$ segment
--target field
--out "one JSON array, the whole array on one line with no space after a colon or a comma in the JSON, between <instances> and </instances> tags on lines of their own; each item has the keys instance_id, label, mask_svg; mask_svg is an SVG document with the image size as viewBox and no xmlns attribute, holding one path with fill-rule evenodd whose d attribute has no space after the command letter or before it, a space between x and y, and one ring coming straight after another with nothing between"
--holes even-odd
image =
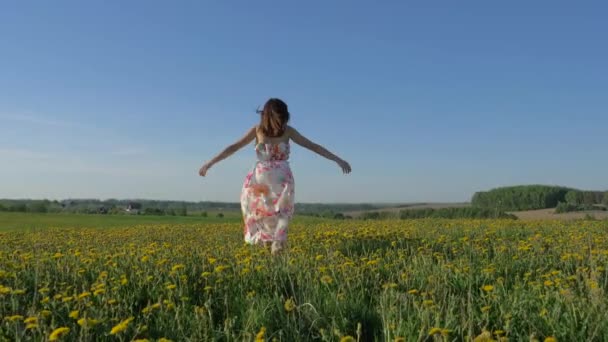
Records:
<instances>
[{"instance_id":1,"label":"field","mask_svg":"<svg viewBox=\"0 0 608 342\"><path fill-rule=\"evenodd\" d=\"M189 218L163 218L159 221L108 221L104 218L66 217L43 216L33 218L0 215L14 226L0 232L0 340L131 341L202 341L206 340L245 341L375 341L515 341L535 339L541 341L600 341L608 339L607 275L605 267L608 256L608 221L505 221L495 220L329 221L298 218L291 227L289 253L273 258L267 249L243 245L241 224L236 220Z\"/></svg>"}]
</instances>

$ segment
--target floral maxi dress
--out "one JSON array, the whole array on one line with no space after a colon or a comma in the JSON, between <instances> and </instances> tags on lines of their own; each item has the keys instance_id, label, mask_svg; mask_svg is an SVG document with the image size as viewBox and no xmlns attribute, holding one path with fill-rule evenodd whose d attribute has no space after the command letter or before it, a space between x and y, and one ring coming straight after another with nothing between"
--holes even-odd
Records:
<instances>
[{"instance_id":1,"label":"floral maxi dress","mask_svg":"<svg viewBox=\"0 0 608 342\"><path fill-rule=\"evenodd\" d=\"M241 195L241 206L244 222L244 240L250 244L272 244L272 251L274 252L285 248L286 244L288 226L294 212L294 196L295 192L294 179L288 161L290 150L289 142L276 143L257 143L255 149L258 160L253 169L247 175L244 182Z\"/></svg>"}]
</instances>

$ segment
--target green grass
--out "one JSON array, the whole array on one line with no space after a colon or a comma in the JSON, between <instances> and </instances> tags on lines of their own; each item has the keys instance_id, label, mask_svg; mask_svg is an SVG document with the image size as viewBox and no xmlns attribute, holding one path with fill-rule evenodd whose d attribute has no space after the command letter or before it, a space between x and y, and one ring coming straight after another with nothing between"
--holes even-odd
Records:
<instances>
[{"instance_id":1,"label":"green grass","mask_svg":"<svg viewBox=\"0 0 608 342\"><path fill-rule=\"evenodd\" d=\"M136 225L193 224L199 224L229 222L234 222L242 220L240 214L236 213L225 213L225 218L218 218L213 214L209 214L209 217L191 216L157 216L135 215L101 215L79 214L57 214L25 213L0 212L0 230L26 230L47 228L51 227L62 228L72 228L76 227L91 228L106 228L129 227Z\"/></svg>"}]
</instances>

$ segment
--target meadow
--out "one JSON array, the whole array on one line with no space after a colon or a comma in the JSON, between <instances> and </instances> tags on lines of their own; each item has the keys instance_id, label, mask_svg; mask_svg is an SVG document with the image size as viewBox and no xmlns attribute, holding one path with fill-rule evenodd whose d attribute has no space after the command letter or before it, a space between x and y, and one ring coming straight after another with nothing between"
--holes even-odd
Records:
<instances>
[{"instance_id":1,"label":"meadow","mask_svg":"<svg viewBox=\"0 0 608 342\"><path fill-rule=\"evenodd\" d=\"M435 219L378 221L295 219L289 234L290 252L273 258L267 249L245 245L242 240L242 227L238 219L166 218L98 218L42 216L19 217L0 215L0 223L11 226L0 231L0 341L206 341L523 341L602 341L608 339L608 311L606 262L608 258L608 221L441 220Z\"/></svg>"}]
</instances>

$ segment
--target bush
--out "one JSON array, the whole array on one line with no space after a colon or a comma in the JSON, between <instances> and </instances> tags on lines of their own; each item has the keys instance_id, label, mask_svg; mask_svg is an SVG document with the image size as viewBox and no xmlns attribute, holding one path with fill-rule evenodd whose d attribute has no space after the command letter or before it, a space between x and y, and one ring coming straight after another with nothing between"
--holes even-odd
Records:
<instances>
[{"instance_id":1,"label":"bush","mask_svg":"<svg viewBox=\"0 0 608 342\"><path fill-rule=\"evenodd\" d=\"M571 202L559 202L555 209L555 213L565 213L575 211L577 210L577 205L576 205Z\"/></svg>"},{"instance_id":2,"label":"bush","mask_svg":"<svg viewBox=\"0 0 608 342\"><path fill-rule=\"evenodd\" d=\"M220 213L217 214L218 219L219 218L223 218L224 216L224 214L220 212Z\"/></svg>"},{"instance_id":3,"label":"bush","mask_svg":"<svg viewBox=\"0 0 608 342\"><path fill-rule=\"evenodd\" d=\"M208 217L208 213L205 211L204 211L200 213L200 216L203 217Z\"/></svg>"},{"instance_id":4,"label":"bush","mask_svg":"<svg viewBox=\"0 0 608 342\"><path fill-rule=\"evenodd\" d=\"M554 213L563 213L581 211L598 211L596 210L604 211L608 210L606 207L590 204L583 204L575 205L573 204L560 202L556 208Z\"/></svg>"},{"instance_id":5,"label":"bush","mask_svg":"<svg viewBox=\"0 0 608 342\"><path fill-rule=\"evenodd\" d=\"M361 214L360 218L364 220L375 219L375 220L380 219L380 214L381 213L373 211L375 212L365 212Z\"/></svg>"}]
</instances>

